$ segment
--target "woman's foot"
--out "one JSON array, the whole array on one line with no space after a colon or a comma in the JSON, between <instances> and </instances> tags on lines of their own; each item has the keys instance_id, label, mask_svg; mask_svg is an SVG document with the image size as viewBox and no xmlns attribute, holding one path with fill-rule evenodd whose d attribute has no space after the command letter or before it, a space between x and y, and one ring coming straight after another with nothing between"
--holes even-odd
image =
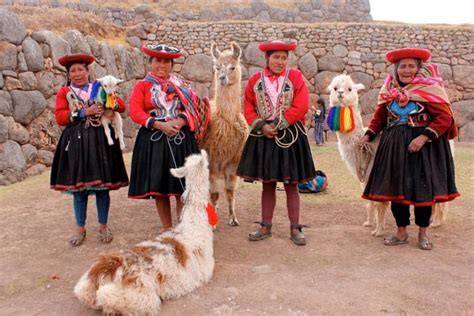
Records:
<instances>
[{"instance_id":1,"label":"woman's foot","mask_svg":"<svg viewBox=\"0 0 474 316\"><path fill-rule=\"evenodd\" d=\"M84 227L80 227L82 228L78 228L77 232L69 239L69 242L72 247L76 247L81 245L84 241L86 237L86 231Z\"/></svg>"},{"instance_id":2,"label":"woman's foot","mask_svg":"<svg viewBox=\"0 0 474 316\"><path fill-rule=\"evenodd\" d=\"M291 230L290 237L294 244L301 246L306 245L306 241L303 231L302 233L302 228L308 226L297 224L293 224L289 226Z\"/></svg>"},{"instance_id":3,"label":"woman's foot","mask_svg":"<svg viewBox=\"0 0 474 316\"><path fill-rule=\"evenodd\" d=\"M384 238L384 245L388 246L392 246L397 245L404 244L408 243L408 234L404 235L406 236L400 236L399 234L395 234Z\"/></svg>"},{"instance_id":4,"label":"woman's foot","mask_svg":"<svg viewBox=\"0 0 474 316\"><path fill-rule=\"evenodd\" d=\"M249 234L249 237L248 237L250 241L257 241L265 239L272 236L271 230L272 224L260 222L254 222L260 224L261 226L258 230L254 232Z\"/></svg>"},{"instance_id":5,"label":"woman's foot","mask_svg":"<svg viewBox=\"0 0 474 316\"><path fill-rule=\"evenodd\" d=\"M99 235L98 237L101 242L105 244L106 244L110 243L113 239L113 235L110 229L105 225L101 225L101 226L99 229Z\"/></svg>"}]
</instances>

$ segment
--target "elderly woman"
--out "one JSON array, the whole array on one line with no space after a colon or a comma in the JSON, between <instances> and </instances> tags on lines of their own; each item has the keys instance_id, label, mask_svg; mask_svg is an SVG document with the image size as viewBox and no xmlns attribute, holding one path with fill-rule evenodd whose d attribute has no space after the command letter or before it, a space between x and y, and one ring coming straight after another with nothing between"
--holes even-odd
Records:
<instances>
[{"instance_id":1,"label":"elderly woman","mask_svg":"<svg viewBox=\"0 0 474 316\"><path fill-rule=\"evenodd\" d=\"M272 221L276 200L276 188L277 182L283 182L286 193L288 214L290 222L290 238L297 245L306 245L306 240L299 220L300 202L297 184L315 177L315 170L307 137L303 125L305 114L308 110L309 94L301 72L296 69L287 69L289 51L296 49L296 43L266 42L259 45L260 50L265 53L266 61L266 66L263 71L255 73L249 80L245 89L244 104L244 115L252 131L245 145L237 172L238 175L248 181L261 181L263 186L261 211L262 213L261 228L248 236L251 241L258 241L271 236Z\"/></svg>"},{"instance_id":2,"label":"elderly woman","mask_svg":"<svg viewBox=\"0 0 474 316\"><path fill-rule=\"evenodd\" d=\"M130 99L130 116L134 121L142 126L138 133L133 153L129 198L140 199L154 198L163 231L172 228L172 220L170 202L170 197L175 195L178 219L182 205L180 198L185 188L184 180L173 177L169 169L183 166L186 156L199 152L196 136L203 128L202 115L208 108L206 100L202 100L190 89L189 85L171 73L175 59L182 56L178 49L165 45L144 45L141 50L149 57L150 72L134 86Z\"/></svg>"},{"instance_id":3,"label":"elderly woman","mask_svg":"<svg viewBox=\"0 0 474 316\"><path fill-rule=\"evenodd\" d=\"M425 63L431 56L429 51L417 48L407 48L388 52L386 57L389 62L395 64L395 76L389 75L379 93L377 109L366 133L361 140L362 144L373 139L376 135L383 131L376 154L373 169L363 194L363 198L376 201L391 201L391 208L398 228L396 233L384 239L384 244L389 246L408 243L407 227L410 223L409 205L415 205L415 222L419 227L417 246L425 251L432 249L433 244L427 235L433 203L450 201L459 196L455 183L454 163L448 140L457 136L457 131L449 101L436 65Z\"/></svg>"},{"instance_id":4,"label":"elderly woman","mask_svg":"<svg viewBox=\"0 0 474 316\"><path fill-rule=\"evenodd\" d=\"M54 157L51 173L51 188L72 194L77 227L77 231L69 241L71 246L78 246L82 244L86 236L85 226L87 214L87 203L89 194L95 194L99 224L99 240L104 243L110 243L114 237L107 225L110 202L109 190L114 190L128 185L128 179L119 143L114 139L114 145L108 145L104 129L100 122L100 116L104 110L102 106L90 99L91 95L92 85L89 81L89 72L88 67L94 60L93 56L81 54L62 56L58 61L66 68L68 81L67 86L62 87L57 94L55 113L56 119L58 124L65 127L60 138ZM125 102L120 98L116 98L117 103L113 110L121 112L125 111ZM114 132L111 128L112 137Z\"/></svg>"}]
</instances>

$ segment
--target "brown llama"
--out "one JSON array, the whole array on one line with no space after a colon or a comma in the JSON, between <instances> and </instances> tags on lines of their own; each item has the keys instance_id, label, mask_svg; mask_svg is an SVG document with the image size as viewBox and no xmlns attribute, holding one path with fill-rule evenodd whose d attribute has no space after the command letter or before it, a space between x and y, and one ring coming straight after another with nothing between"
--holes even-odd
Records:
<instances>
[{"instance_id":1,"label":"brown llama","mask_svg":"<svg viewBox=\"0 0 474 316\"><path fill-rule=\"evenodd\" d=\"M211 45L211 52L213 59L215 96L211 103L211 111L212 115L205 138L200 142L201 148L206 150L209 156L210 184L210 192L211 202L215 207L219 197L219 179L224 178L225 184L225 193L229 209L229 225L234 226L240 225L236 217L235 204L235 193L238 183L236 172L244 145L248 135L248 129L247 124L241 112L241 67L240 63L241 49L237 43L231 41L229 49L221 52L213 41Z\"/></svg>"}]
</instances>

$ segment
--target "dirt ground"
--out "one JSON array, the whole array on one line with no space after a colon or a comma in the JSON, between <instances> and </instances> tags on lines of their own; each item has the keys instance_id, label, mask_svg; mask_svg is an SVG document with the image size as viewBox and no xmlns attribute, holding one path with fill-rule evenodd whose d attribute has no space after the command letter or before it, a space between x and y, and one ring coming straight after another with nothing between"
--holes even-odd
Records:
<instances>
[{"instance_id":1,"label":"dirt ground","mask_svg":"<svg viewBox=\"0 0 474 316\"><path fill-rule=\"evenodd\" d=\"M286 213L284 192L277 192L278 200L274 223L274 237L255 243L247 240L247 233L257 228L253 221L259 220L260 184L241 183L236 203L241 227L226 226L225 208L221 207L221 222L215 234L214 248L216 264L212 281L185 297L165 302L162 306L162 315L331 315L338 314L401 315L416 314L439 315L471 315L474 309L473 188L474 179L473 164L474 151L472 147L458 149L457 155L465 161L457 164L458 188L464 196L451 203L447 221L443 226L430 231L435 247L433 251L421 251L416 246L416 228L409 227L410 244L386 248L380 239L371 236L370 229L360 226L365 218L364 202L360 200L360 189L355 180L346 173L333 142L323 147L313 148L316 166L328 173L329 187L324 193L301 196L301 222L310 226L305 230L309 244L303 248L293 245L289 238L289 225ZM110 245L103 245L97 239L97 221L94 199L89 200L88 236L82 247L72 248L66 243L74 226L71 197L49 190L49 172L8 187L0 188L0 315L100 315L85 307L73 296L72 289L79 277L99 255L128 247L143 240L153 238L159 229L159 221L152 201L128 200L126 189L112 192L110 223L116 237ZM387 233L394 229L394 222L390 214L387 223Z\"/></svg>"}]
</instances>

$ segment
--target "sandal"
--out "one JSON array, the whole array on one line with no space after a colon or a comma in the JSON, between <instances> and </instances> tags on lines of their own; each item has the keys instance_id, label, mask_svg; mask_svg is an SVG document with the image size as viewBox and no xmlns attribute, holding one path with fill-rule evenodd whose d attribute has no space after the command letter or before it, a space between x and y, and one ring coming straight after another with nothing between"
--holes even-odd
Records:
<instances>
[{"instance_id":1,"label":"sandal","mask_svg":"<svg viewBox=\"0 0 474 316\"><path fill-rule=\"evenodd\" d=\"M432 250L433 248L433 244L430 239L426 236L425 236L418 240L417 244L420 249L425 250Z\"/></svg>"},{"instance_id":2,"label":"sandal","mask_svg":"<svg viewBox=\"0 0 474 316\"><path fill-rule=\"evenodd\" d=\"M308 227L307 225L295 224L291 224L290 227L290 238L293 242L295 244L299 246L300 246L306 245L306 241L303 231L302 233L302 228L304 227ZM297 233L293 233L293 229L298 229L298 231Z\"/></svg>"},{"instance_id":3,"label":"sandal","mask_svg":"<svg viewBox=\"0 0 474 316\"><path fill-rule=\"evenodd\" d=\"M73 247L76 247L81 245L84 241L86 237L86 231L82 232L84 233L77 233L72 236L69 240L69 244Z\"/></svg>"},{"instance_id":4,"label":"sandal","mask_svg":"<svg viewBox=\"0 0 474 316\"><path fill-rule=\"evenodd\" d=\"M397 235L391 235L385 238L384 239L384 245L388 246L392 246L397 245L404 244L408 243L408 233L403 240L397 237Z\"/></svg>"},{"instance_id":5,"label":"sandal","mask_svg":"<svg viewBox=\"0 0 474 316\"><path fill-rule=\"evenodd\" d=\"M113 239L113 235L110 229L108 228L107 227L104 231L99 230L99 237L98 237L101 242L106 244L110 243Z\"/></svg>"},{"instance_id":6,"label":"sandal","mask_svg":"<svg viewBox=\"0 0 474 316\"><path fill-rule=\"evenodd\" d=\"M272 236L271 230L272 226L272 224L263 222L253 222L261 225L261 229L260 229L255 232L249 234L249 237L248 237L250 241L257 241L265 239ZM266 233L263 233L262 230L264 228L266 228Z\"/></svg>"}]
</instances>

